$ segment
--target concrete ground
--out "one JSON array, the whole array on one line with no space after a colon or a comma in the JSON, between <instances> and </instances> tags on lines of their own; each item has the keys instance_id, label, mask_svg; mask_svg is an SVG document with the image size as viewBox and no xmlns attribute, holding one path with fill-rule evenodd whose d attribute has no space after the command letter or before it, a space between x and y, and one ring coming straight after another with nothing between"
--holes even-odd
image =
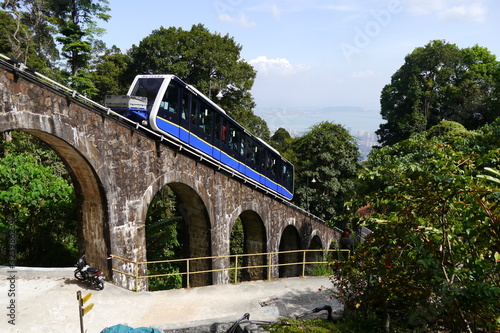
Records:
<instances>
[{"instance_id":1,"label":"concrete ground","mask_svg":"<svg viewBox=\"0 0 500 333\"><path fill-rule=\"evenodd\" d=\"M211 324L233 322L246 313L250 313L250 320L275 321L281 318L293 318L317 307L330 305L336 314L340 313L341 307L326 289L332 287L328 277L291 278L272 281L247 282L234 285L219 285L186 289L151 292L133 292L106 282L103 291L91 290L88 285L72 278L73 268L57 270L53 269L32 271L16 268L15 286L12 288L7 267L0 267L0 332L80 332L77 291L81 291L83 295L93 293L86 305L94 302L94 307L84 318L85 332L98 333L107 327L122 324L134 327L153 327L166 331ZM8 316L11 311L7 308L13 301L15 305L15 326L8 322L13 318ZM322 312L310 316L326 318L326 310ZM10 295L9 290L14 290L15 296Z\"/></svg>"}]
</instances>

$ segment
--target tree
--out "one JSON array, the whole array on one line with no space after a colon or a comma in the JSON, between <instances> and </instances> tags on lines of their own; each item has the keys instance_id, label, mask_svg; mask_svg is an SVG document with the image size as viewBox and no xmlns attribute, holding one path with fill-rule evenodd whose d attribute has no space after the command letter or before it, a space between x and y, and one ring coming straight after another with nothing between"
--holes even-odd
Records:
<instances>
[{"instance_id":1,"label":"tree","mask_svg":"<svg viewBox=\"0 0 500 333\"><path fill-rule=\"evenodd\" d=\"M135 74L148 73L175 74L187 83L194 86L211 99L216 101L229 115L257 136L269 139L269 131L265 122L253 114L254 101L250 93L256 74L252 66L240 58L241 47L230 35L212 34L201 24L191 26L191 31L186 31L180 28L171 27L167 29L161 27L142 40L138 46L133 45L130 51L132 62L130 69L131 73ZM215 96L220 92L224 95L220 101L215 100Z\"/></svg>"},{"instance_id":2,"label":"tree","mask_svg":"<svg viewBox=\"0 0 500 333\"><path fill-rule=\"evenodd\" d=\"M282 153L282 152L286 151L287 147L289 144L291 140L291 136L289 132L285 129L284 128L280 128L271 136L270 140L270 144L275 148Z\"/></svg>"},{"instance_id":3,"label":"tree","mask_svg":"<svg viewBox=\"0 0 500 333\"><path fill-rule=\"evenodd\" d=\"M72 87L91 97L97 93L88 73L89 65L95 36L101 35L104 31L102 28L98 28L95 19L100 19L105 21L109 20L110 15L106 14L109 10L108 4L108 0L71 0L67 1L47 0L49 10L51 15L50 22L56 26L60 35L56 40L62 44L62 56L68 60L69 74L69 80Z\"/></svg>"},{"instance_id":4,"label":"tree","mask_svg":"<svg viewBox=\"0 0 500 333\"><path fill-rule=\"evenodd\" d=\"M176 198L174 192L167 187L165 187L158 192L153 199L149 207L146 224L147 261L160 261L178 259L183 256L183 252L184 222L182 217L176 209ZM182 288L182 277L178 275L163 277L148 278L149 290L158 290ZM148 264L148 274L152 275L161 274L179 273L181 270L180 263L163 263Z\"/></svg>"},{"instance_id":5,"label":"tree","mask_svg":"<svg viewBox=\"0 0 500 333\"><path fill-rule=\"evenodd\" d=\"M1 40L0 52L8 55L38 70L41 70L46 67L52 67L51 63L58 59L59 54L53 37L54 31L53 27L49 24L45 3L46 2L34 0L7 0L0 4L4 11L0 11L0 42Z\"/></svg>"},{"instance_id":6,"label":"tree","mask_svg":"<svg viewBox=\"0 0 500 333\"><path fill-rule=\"evenodd\" d=\"M103 55L98 57L95 65L95 69L91 72L92 80L98 92L93 99L102 103L103 103L106 95L125 95L133 79L128 72L128 67L131 60L127 54L122 54L118 48L112 47L111 49L105 50Z\"/></svg>"},{"instance_id":7,"label":"tree","mask_svg":"<svg viewBox=\"0 0 500 333\"><path fill-rule=\"evenodd\" d=\"M6 154L0 161L0 237L4 239L9 229L14 228L17 235L16 239L17 265L39 266L52 265L56 266L73 264L77 254L76 222L75 197L73 187L63 178L54 174L51 168L43 166L38 162L34 156L26 153L22 154ZM3 265L8 261L8 257L3 256L0 259ZM2 240L1 244L8 244Z\"/></svg>"},{"instance_id":8,"label":"tree","mask_svg":"<svg viewBox=\"0 0 500 333\"><path fill-rule=\"evenodd\" d=\"M500 267L496 262L500 249L498 216L500 216L498 171L488 166L499 163L500 151L497 145L483 155L461 149L471 149L465 142L472 143L475 151L483 151L489 147L489 140L480 140L481 135L490 135L490 131L466 133L454 124L444 124L440 129L434 128L430 131L381 149L372 151L360 177L364 187L358 206L369 203L376 213L366 221L374 231L357 250L352 262L338 269L338 277L334 282L353 314L364 315L368 312L385 314L383 318L402 326L401 331L409 328L430 329L436 328L462 332L492 328L500 310L498 278L500 278ZM477 148L480 142L486 143L484 148Z\"/></svg>"},{"instance_id":9,"label":"tree","mask_svg":"<svg viewBox=\"0 0 500 333\"><path fill-rule=\"evenodd\" d=\"M0 141L0 239L5 237L10 225L15 225L17 234L17 263L21 265L46 266L57 266L72 265L77 257L77 228L74 190L70 178L63 163L53 150L40 140L26 133L18 131L14 131L5 136L9 139ZM5 263L4 251L0 258Z\"/></svg>"},{"instance_id":10,"label":"tree","mask_svg":"<svg viewBox=\"0 0 500 333\"><path fill-rule=\"evenodd\" d=\"M499 115L500 111L493 96L498 96L499 87L497 79L500 67L494 56L485 48L477 46L460 50L455 44L450 44L440 40L434 40L425 46L417 48L410 54L405 57L405 64L391 77L391 83L384 87L381 94L381 115L387 122L381 125L377 131L382 145L391 145L408 138L415 133L420 133L430 128L443 120L450 120L459 122L469 129L475 129L494 120Z\"/></svg>"},{"instance_id":11,"label":"tree","mask_svg":"<svg viewBox=\"0 0 500 333\"><path fill-rule=\"evenodd\" d=\"M354 188L354 183L358 166L358 159L360 155L354 138L348 132L345 128L340 125L329 122L322 122L312 127L307 134L294 140L290 145L295 155L290 159L295 166L296 173L294 203L310 211L321 218L328 220L335 216L344 212L344 202L351 199Z\"/></svg>"}]
</instances>

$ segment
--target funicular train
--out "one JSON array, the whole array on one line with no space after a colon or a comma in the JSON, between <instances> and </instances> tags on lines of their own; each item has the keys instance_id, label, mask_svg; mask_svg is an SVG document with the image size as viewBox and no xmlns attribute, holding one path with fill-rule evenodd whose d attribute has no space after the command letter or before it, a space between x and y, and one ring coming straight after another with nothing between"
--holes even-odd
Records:
<instances>
[{"instance_id":1,"label":"funicular train","mask_svg":"<svg viewBox=\"0 0 500 333\"><path fill-rule=\"evenodd\" d=\"M174 75L137 75L125 96L106 96L105 104L112 110L159 133L172 137L208 156L233 170L252 183L256 183L278 196L289 200L293 197L294 177L292 164L281 156L276 150L259 138L250 133L227 115L225 111L192 86L185 83Z\"/></svg>"}]
</instances>

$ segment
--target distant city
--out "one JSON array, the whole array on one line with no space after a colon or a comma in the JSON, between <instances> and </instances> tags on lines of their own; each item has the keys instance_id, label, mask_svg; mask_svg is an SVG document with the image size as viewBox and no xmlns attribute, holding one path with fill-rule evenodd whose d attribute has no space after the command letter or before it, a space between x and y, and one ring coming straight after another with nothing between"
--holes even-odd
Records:
<instances>
[{"instance_id":1,"label":"distant city","mask_svg":"<svg viewBox=\"0 0 500 333\"><path fill-rule=\"evenodd\" d=\"M342 125L348 130L351 135L357 139L362 161L365 160L367 155L373 147L378 145L377 138L375 132L383 121L380 115L379 111L358 107L338 107L316 108L283 107L281 108L255 108L254 113L265 120L271 132L274 133L277 129L282 128L286 129L292 137L301 136L309 131L311 127L323 121L329 121L333 123Z\"/></svg>"}]
</instances>

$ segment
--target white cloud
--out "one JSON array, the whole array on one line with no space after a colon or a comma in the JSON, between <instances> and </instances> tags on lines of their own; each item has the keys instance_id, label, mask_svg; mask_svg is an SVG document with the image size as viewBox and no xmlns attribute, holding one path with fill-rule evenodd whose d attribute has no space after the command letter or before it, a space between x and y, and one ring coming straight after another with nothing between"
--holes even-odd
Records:
<instances>
[{"instance_id":1,"label":"white cloud","mask_svg":"<svg viewBox=\"0 0 500 333\"><path fill-rule=\"evenodd\" d=\"M375 75L375 73L373 70L369 69L370 70L354 72L351 75L352 78L357 79L370 77Z\"/></svg>"},{"instance_id":2,"label":"white cloud","mask_svg":"<svg viewBox=\"0 0 500 333\"><path fill-rule=\"evenodd\" d=\"M408 11L413 14L418 15L427 15L432 14L445 8L446 8L446 4L447 0L409 0L409 4Z\"/></svg>"},{"instance_id":3,"label":"white cloud","mask_svg":"<svg viewBox=\"0 0 500 333\"><path fill-rule=\"evenodd\" d=\"M409 4L408 11L415 15L435 15L439 19L445 21L476 22L485 22L486 8L483 0L409 0Z\"/></svg>"},{"instance_id":4,"label":"white cloud","mask_svg":"<svg viewBox=\"0 0 500 333\"><path fill-rule=\"evenodd\" d=\"M245 28L252 28L256 26L256 22L249 20L246 15L242 12L240 12L240 14L238 18L236 18L226 13L223 13L218 16L219 20L223 22L234 23L235 23Z\"/></svg>"},{"instance_id":5,"label":"white cloud","mask_svg":"<svg viewBox=\"0 0 500 333\"><path fill-rule=\"evenodd\" d=\"M460 21L479 22L481 23L485 21L485 17L486 11L485 7L479 3L475 3L470 5L455 6L444 10L438 13L438 18L445 21Z\"/></svg>"},{"instance_id":6,"label":"white cloud","mask_svg":"<svg viewBox=\"0 0 500 333\"><path fill-rule=\"evenodd\" d=\"M280 8L276 5L273 5L269 4L266 6L269 11L270 11L272 15L275 20L279 20L281 17L281 12Z\"/></svg>"},{"instance_id":7,"label":"white cloud","mask_svg":"<svg viewBox=\"0 0 500 333\"><path fill-rule=\"evenodd\" d=\"M255 59L248 61L259 73L266 74L289 75L302 71L309 69L309 66L301 65L292 65L287 59L283 58L268 59L266 56L260 56Z\"/></svg>"}]
</instances>

